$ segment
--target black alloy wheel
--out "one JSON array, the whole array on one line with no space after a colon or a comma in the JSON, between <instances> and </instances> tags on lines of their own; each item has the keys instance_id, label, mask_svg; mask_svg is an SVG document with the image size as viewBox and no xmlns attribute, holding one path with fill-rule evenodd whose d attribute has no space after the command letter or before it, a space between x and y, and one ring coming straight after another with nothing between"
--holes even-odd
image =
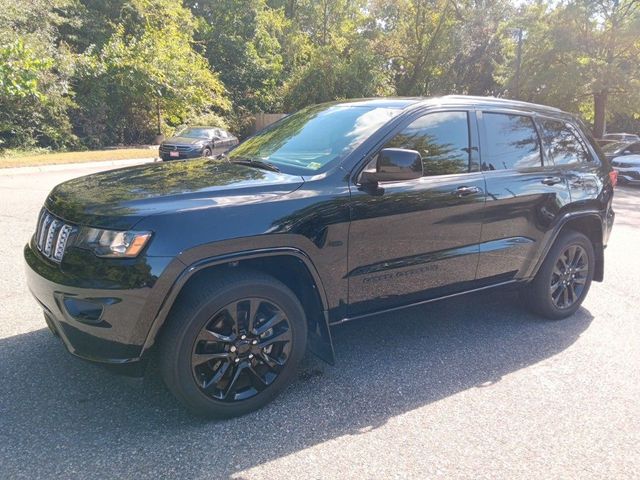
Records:
<instances>
[{"instance_id":1,"label":"black alloy wheel","mask_svg":"<svg viewBox=\"0 0 640 480\"><path fill-rule=\"evenodd\" d=\"M159 342L159 355L160 369L166 385L177 398L194 413L207 417L226 418L245 414L264 406L286 387L295 376L298 364L305 352L307 337L307 322L304 309L293 291L277 279L260 272L227 269L214 273L201 275L184 289L173 308Z\"/></svg>"},{"instance_id":2,"label":"black alloy wheel","mask_svg":"<svg viewBox=\"0 0 640 480\"><path fill-rule=\"evenodd\" d=\"M251 398L272 384L284 368L291 351L291 326L282 309L272 302L265 299L252 297L233 302L220 309L202 329L194 342L191 361L192 372L195 380L202 391L208 396L221 401L232 402Z\"/></svg>"},{"instance_id":3,"label":"black alloy wheel","mask_svg":"<svg viewBox=\"0 0 640 480\"><path fill-rule=\"evenodd\" d=\"M553 270L550 285L550 291L552 300L555 306L560 309L564 309L569 308L579 300L587 282L589 271L589 264L586 250L579 245L571 245L560 255Z\"/></svg>"},{"instance_id":4,"label":"black alloy wheel","mask_svg":"<svg viewBox=\"0 0 640 480\"><path fill-rule=\"evenodd\" d=\"M204 157L210 157L212 155L212 151L209 147L205 147L203 150L202 155Z\"/></svg>"},{"instance_id":5,"label":"black alloy wheel","mask_svg":"<svg viewBox=\"0 0 640 480\"><path fill-rule=\"evenodd\" d=\"M592 241L582 233L570 230L562 231L549 251L534 279L521 289L521 297L525 305L534 312L548 319L562 319L570 316L579 308L588 293L593 277L595 269L595 255Z\"/></svg>"}]
</instances>

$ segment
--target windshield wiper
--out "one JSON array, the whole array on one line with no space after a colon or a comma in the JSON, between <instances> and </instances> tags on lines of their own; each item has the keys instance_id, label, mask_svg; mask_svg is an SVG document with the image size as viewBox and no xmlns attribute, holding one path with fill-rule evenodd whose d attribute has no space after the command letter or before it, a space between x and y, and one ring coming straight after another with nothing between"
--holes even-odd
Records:
<instances>
[{"instance_id":1,"label":"windshield wiper","mask_svg":"<svg viewBox=\"0 0 640 480\"><path fill-rule=\"evenodd\" d=\"M231 160L228 156L224 156L232 163L250 166L256 167L275 172L280 172L280 169L275 165L269 162L263 160L251 158L239 158Z\"/></svg>"}]
</instances>

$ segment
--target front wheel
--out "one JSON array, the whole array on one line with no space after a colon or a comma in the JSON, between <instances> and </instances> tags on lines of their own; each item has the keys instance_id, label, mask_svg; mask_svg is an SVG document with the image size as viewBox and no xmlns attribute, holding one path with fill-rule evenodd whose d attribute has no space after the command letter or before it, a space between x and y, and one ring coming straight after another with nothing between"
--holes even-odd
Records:
<instances>
[{"instance_id":1,"label":"front wheel","mask_svg":"<svg viewBox=\"0 0 640 480\"><path fill-rule=\"evenodd\" d=\"M260 408L271 400L290 382L305 351L307 330L304 310L291 290L272 277L257 273L242 273L234 272L196 287L183 296L172 313L160 344L160 366L165 383L178 399L196 414L214 417L233 417Z\"/></svg>"},{"instance_id":2,"label":"front wheel","mask_svg":"<svg viewBox=\"0 0 640 480\"><path fill-rule=\"evenodd\" d=\"M524 302L532 311L550 319L561 319L572 315L580 306L587 294L593 278L595 263L595 256L593 246L589 238L579 232L571 231L562 232L549 252L535 278L530 284L523 288L522 293Z\"/></svg>"},{"instance_id":3,"label":"front wheel","mask_svg":"<svg viewBox=\"0 0 640 480\"><path fill-rule=\"evenodd\" d=\"M209 147L205 147L202 153L202 156L205 157L211 157L212 155L212 151Z\"/></svg>"}]
</instances>

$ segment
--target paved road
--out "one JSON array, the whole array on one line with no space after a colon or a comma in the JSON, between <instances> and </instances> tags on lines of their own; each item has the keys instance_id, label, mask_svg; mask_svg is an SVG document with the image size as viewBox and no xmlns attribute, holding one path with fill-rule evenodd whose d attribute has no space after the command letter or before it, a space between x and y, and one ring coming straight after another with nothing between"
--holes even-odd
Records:
<instances>
[{"instance_id":1,"label":"paved road","mask_svg":"<svg viewBox=\"0 0 640 480\"><path fill-rule=\"evenodd\" d=\"M267 408L239 419L208 423L185 414L155 377L141 382L125 379L71 357L45 328L41 313L28 294L22 270L21 248L33 231L38 210L50 188L60 181L96 170L82 166L73 170L0 177L0 478L231 478L240 479L339 478L638 478L640 464L640 189L619 189L616 196L617 220L607 253L606 283L595 284L583 308L573 317L561 322L544 322L522 311L511 291L474 295L340 327L335 332L338 365L332 368L310 357L304 361L296 383Z\"/></svg>"}]
</instances>

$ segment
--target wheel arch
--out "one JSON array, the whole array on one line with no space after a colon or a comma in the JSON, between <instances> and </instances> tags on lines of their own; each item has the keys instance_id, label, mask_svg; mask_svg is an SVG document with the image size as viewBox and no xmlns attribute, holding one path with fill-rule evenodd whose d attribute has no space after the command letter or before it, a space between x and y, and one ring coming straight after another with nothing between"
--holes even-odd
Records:
<instances>
[{"instance_id":1,"label":"wheel arch","mask_svg":"<svg viewBox=\"0 0 640 480\"><path fill-rule=\"evenodd\" d=\"M563 225L560 232L568 229L582 233L590 239L594 248L595 258L595 268L593 280L599 282L603 281L604 275L604 255L603 232L603 227L601 217L597 214L585 214L568 219Z\"/></svg>"},{"instance_id":2,"label":"wheel arch","mask_svg":"<svg viewBox=\"0 0 640 480\"><path fill-rule=\"evenodd\" d=\"M186 267L178 277L168 294L153 322L143 347L142 356L146 356L150 352L160 335L172 309L188 290L196 287L201 282L206 282L213 276L218 276L231 269L241 269L245 271L257 271L273 276L291 289L301 302L307 316L308 336L308 346L313 353L326 362L334 364L335 358L328 318L328 305L325 291L318 273L308 256L297 248L283 247L284 248L264 249L237 253L202 259Z\"/></svg>"},{"instance_id":3,"label":"wheel arch","mask_svg":"<svg viewBox=\"0 0 640 480\"><path fill-rule=\"evenodd\" d=\"M547 243L543 254L541 255L531 276L535 276L541 266L549 251L561 233L567 230L572 230L582 233L590 239L594 248L595 257L595 268L593 280L599 282L603 281L604 275L604 230L602 216L600 212L594 210L585 212L575 213L571 213L562 218L553 231L550 239Z\"/></svg>"}]
</instances>

